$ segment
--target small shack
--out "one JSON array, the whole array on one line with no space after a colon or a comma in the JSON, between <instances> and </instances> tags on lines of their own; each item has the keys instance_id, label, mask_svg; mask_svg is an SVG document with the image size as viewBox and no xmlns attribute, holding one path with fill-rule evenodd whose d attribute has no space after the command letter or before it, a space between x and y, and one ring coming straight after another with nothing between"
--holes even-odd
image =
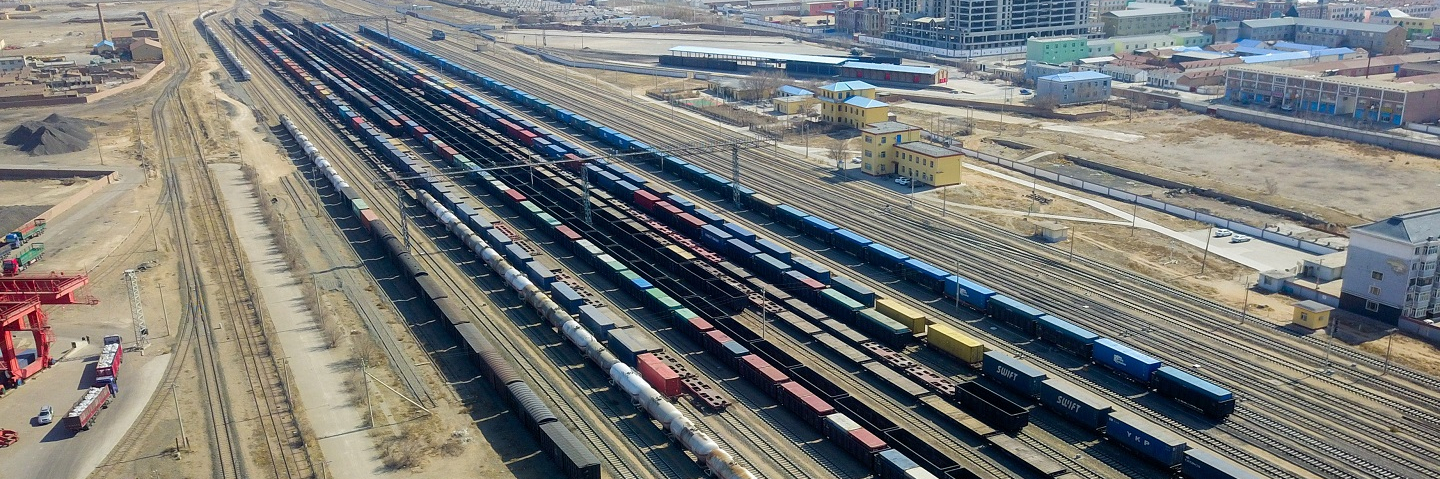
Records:
<instances>
[{"instance_id":1,"label":"small shack","mask_svg":"<svg viewBox=\"0 0 1440 479\"><path fill-rule=\"evenodd\" d=\"M1311 300L1305 300L1293 304L1293 311L1292 324L1309 329L1314 330L1322 329L1329 326L1331 313L1336 308Z\"/></svg>"}]
</instances>

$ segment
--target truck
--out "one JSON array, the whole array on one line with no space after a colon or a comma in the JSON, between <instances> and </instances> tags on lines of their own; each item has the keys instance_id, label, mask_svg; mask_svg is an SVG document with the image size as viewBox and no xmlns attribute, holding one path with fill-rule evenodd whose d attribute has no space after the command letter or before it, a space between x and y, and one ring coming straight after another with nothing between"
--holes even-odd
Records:
<instances>
[{"instance_id":1,"label":"truck","mask_svg":"<svg viewBox=\"0 0 1440 479\"><path fill-rule=\"evenodd\" d=\"M16 230L7 234L4 238L4 242L16 248L34 238L43 234L46 228L46 220L42 218L31 221L26 223Z\"/></svg>"},{"instance_id":2,"label":"truck","mask_svg":"<svg viewBox=\"0 0 1440 479\"><path fill-rule=\"evenodd\" d=\"M12 276L18 274L32 264L40 259L44 252L44 243L34 243L30 247L15 254L13 258L7 258L0 262L4 264L0 268L0 274L7 276Z\"/></svg>"},{"instance_id":3,"label":"truck","mask_svg":"<svg viewBox=\"0 0 1440 479\"><path fill-rule=\"evenodd\" d=\"M111 389L107 387L90 387L84 395L68 412L62 420L63 424L68 430L76 432L88 430L95 420L101 410L106 408L112 398Z\"/></svg>"},{"instance_id":4,"label":"truck","mask_svg":"<svg viewBox=\"0 0 1440 479\"><path fill-rule=\"evenodd\" d=\"M120 335L109 335L104 338L101 354L96 365L96 374L95 387L107 387L111 383L118 382L118 376L122 362L124 349Z\"/></svg>"},{"instance_id":5,"label":"truck","mask_svg":"<svg viewBox=\"0 0 1440 479\"><path fill-rule=\"evenodd\" d=\"M437 29L432 29L432 35L431 40L446 40L446 35L444 31Z\"/></svg>"}]
</instances>

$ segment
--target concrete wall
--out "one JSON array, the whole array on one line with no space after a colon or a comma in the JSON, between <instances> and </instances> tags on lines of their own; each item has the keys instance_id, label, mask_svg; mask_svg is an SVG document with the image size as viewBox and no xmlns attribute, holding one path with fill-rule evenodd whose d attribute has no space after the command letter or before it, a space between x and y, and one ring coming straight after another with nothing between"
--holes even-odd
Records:
<instances>
[{"instance_id":1,"label":"concrete wall","mask_svg":"<svg viewBox=\"0 0 1440 479\"><path fill-rule=\"evenodd\" d=\"M1250 122L1277 129L1301 134L1339 138L1416 154L1433 157L1440 157L1440 142L1429 142L1377 132L1365 131L1331 124L1314 122L1260 112L1220 104L1193 104L1187 102L1181 106L1194 111L1205 112L1212 109L1215 116L1229 120Z\"/></svg>"},{"instance_id":2,"label":"concrete wall","mask_svg":"<svg viewBox=\"0 0 1440 479\"><path fill-rule=\"evenodd\" d=\"M1078 114L1057 113L1019 104L1004 105L993 103L961 99L939 98L929 96L900 93L890 93L882 96L879 100L895 105L897 99L907 100L920 103L973 108L988 111L1001 111L1025 114L1047 118L1071 121L1075 121L1114 116L1111 112L1093 112Z\"/></svg>"},{"instance_id":3,"label":"concrete wall","mask_svg":"<svg viewBox=\"0 0 1440 479\"><path fill-rule=\"evenodd\" d=\"M1412 335L1418 338L1440 347L1440 325L1431 324L1427 324L1422 321L1418 321L1406 318L1399 319L1398 328L1399 330Z\"/></svg>"}]
</instances>

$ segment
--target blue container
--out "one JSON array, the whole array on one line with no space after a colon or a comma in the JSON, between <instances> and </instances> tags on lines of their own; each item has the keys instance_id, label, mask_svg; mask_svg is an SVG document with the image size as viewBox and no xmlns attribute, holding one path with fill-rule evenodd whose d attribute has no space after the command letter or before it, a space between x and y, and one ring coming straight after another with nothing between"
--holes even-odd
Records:
<instances>
[{"instance_id":1,"label":"blue container","mask_svg":"<svg viewBox=\"0 0 1440 479\"><path fill-rule=\"evenodd\" d=\"M754 265L761 277L769 280L776 281L780 280L785 272L792 270L790 265L767 254L761 253L753 258Z\"/></svg>"},{"instance_id":2,"label":"blue container","mask_svg":"<svg viewBox=\"0 0 1440 479\"><path fill-rule=\"evenodd\" d=\"M692 213L695 211L696 207L694 203L676 194L671 194L666 197L666 200L670 202L670 203L683 211Z\"/></svg>"},{"instance_id":3,"label":"blue container","mask_svg":"<svg viewBox=\"0 0 1440 479\"><path fill-rule=\"evenodd\" d=\"M775 208L776 221L789 226L799 228L805 218L810 216L810 215L790 205L781 205Z\"/></svg>"},{"instance_id":4,"label":"blue container","mask_svg":"<svg viewBox=\"0 0 1440 479\"><path fill-rule=\"evenodd\" d=\"M528 277L536 286L542 290L548 289L551 283L555 282L556 274L549 268L536 261L524 262L525 266L523 269Z\"/></svg>"},{"instance_id":5,"label":"blue container","mask_svg":"<svg viewBox=\"0 0 1440 479\"><path fill-rule=\"evenodd\" d=\"M727 222L722 217L715 213L702 208L696 208L692 215L710 225L713 225L717 227L723 226Z\"/></svg>"},{"instance_id":6,"label":"blue container","mask_svg":"<svg viewBox=\"0 0 1440 479\"><path fill-rule=\"evenodd\" d=\"M845 295L867 307L874 307L876 297L876 293L871 289L855 281L845 277L836 275L832 275L830 286L837 291Z\"/></svg>"},{"instance_id":7,"label":"blue container","mask_svg":"<svg viewBox=\"0 0 1440 479\"><path fill-rule=\"evenodd\" d=\"M731 234L733 238L740 240L747 243L755 242L756 234L747 229L734 223L725 223L722 228L727 232Z\"/></svg>"},{"instance_id":8,"label":"blue container","mask_svg":"<svg viewBox=\"0 0 1440 479\"><path fill-rule=\"evenodd\" d=\"M1190 449L1185 451L1181 467L1182 476L1192 479L1260 479L1262 476L1207 450L1201 449Z\"/></svg>"},{"instance_id":9,"label":"blue container","mask_svg":"<svg viewBox=\"0 0 1440 479\"><path fill-rule=\"evenodd\" d=\"M653 284L649 282L645 279L638 276L629 280L629 285L634 292L639 293L649 289L654 288Z\"/></svg>"},{"instance_id":10,"label":"blue container","mask_svg":"<svg viewBox=\"0 0 1440 479\"><path fill-rule=\"evenodd\" d=\"M507 245L503 248L503 255L510 261L512 265L522 265L532 259L531 255L523 249L520 245L511 243Z\"/></svg>"},{"instance_id":11,"label":"blue container","mask_svg":"<svg viewBox=\"0 0 1440 479\"><path fill-rule=\"evenodd\" d=\"M601 341L607 341L611 330L628 326L628 323L616 317L606 308L601 308L590 305L583 305L578 308L578 314L581 324L593 335Z\"/></svg>"},{"instance_id":12,"label":"blue container","mask_svg":"<svg viewBox=\"0 0 1440 479\"><path fill-rule=\"evenodd\" d=\"M750 354L750 351L743 345L737 341L731 340L721 344L721 346L727 353L731 359L738 358Z\"/></svg>"},{"instance_id":13,"label":"blue container","mask_svg":"<svg viewBox=\"0 0 1440 479\"><path fill-rule=\"evenodd\" d=\"M720 248L731 240L732 236L726 231L711 224L707 224L701 228L701 240L703 244L715 248Z\"/></svg>"},{"instance_id":14,"label":"blue container","mask_svg":"<svg viewBox=\"0 0 1440 479\"><path fill-rule=\"evenodd\" d=\"M1153 377L1155 389L1163 395L1200 410L1210 417L1216 419L1222 419L1232 413L1235 405L1233 392L1184 371L1168 366L1162 366Z\"/></svg>"},{"instance_id":15,"label":"blue container","mask_svg":"<svg viewBox=\"0 0 1440 479\"><path fill-rule=\"evenodd\" d=\"M1096 362L1142 384L1149 384L1153 375L1162 366L1160 361L1108 338L1100 338L1093 344L1092 357Z\"/></svg>"},{"instance_id":16,"label":"blue container","mask_svg":"<svg viewBox=\"0 0 1440 479\"><path fill-rule=\"evenodd\" d=\"M802 219L802 232L807 235L820 241L820 242L828 244L833 232L839 229L839 227L825 220L815 216L809 216Z\"/></svg>"},{"instance_id":17,"label":"blue container","mask_svg":"<svg viewBox=\"0 0 1440 479\"><path fill-rule=\"evenodd\" d=\"M909 256L882 244L878 243L872 243L866 247L866 260L873 265L888 271L898 271L903 267L904 261L908 260Z\"/></svg>"},{"instance_id":18,"label":"blue container","mask_svg":"<svg viewBox=\"0 0 1440 479\"><path fill-rule=\"evenodd\" d=\"M831 271L825 266L805 258L796 256L792 258L792 264L796 270L813 279L823 284L829 284L831 281Z\"/></svg>"},{"instance_id":19,"label":"blue container","mask_svg":"<svg viewBox=\"0 0 1440 479\"><path fill-rule=\"evenodd\" d=\"M938 293L943 291L945 284L945 280L951 273L920 260L912 258L905 261L904 271L906 276L912 281L928 290Z\"/></svg>"},{"instance_id":20,"label":"blue container","mask_svg":"<svg viewBox=\"0 0 1440 479\"><path fill-rule=\"evenodd\" d=\"M1029 397L1038 397L1041 382L1047 379L1047 375L1042 371L1006 353L999 351L989 351L984 354L983 365L983 370L986 376L1008 388Z\"/></svg>"},{"instance_id":21,"label":"blue container","mask_svg":"<svg viewBox=\"0 0 1440 479\"><path fill-rule=\"evenodd\" d=\"M1036 321L1045 313L1035 308L1005 295L994 295L987 302L987 311L992 319L1008 325L1022 332L1029 334L1034 334Z\"/></svg>"},{"instance_id":22,"label":"blue container","mask_svg":"<svg viewBox=\"0 0 1440 479\"><path fill-rule=\"evenodd\" d=\"M683 178L697 183L710 174L707 170L697 165L691 164L687 164L680 169L678 174Z\"/></svg>"},{"instance_id":23,"label":"blue container","mask_svg":"<svg viewBox=\"0 0 1440 479\"><path fill-rule=\"evenodd\" d=\"M726 242L726 254L735 257L739 257L743 262L748 263L754 257L761 254L761 251L746 243L738 239L732 239Z\"/></svg>"},{"instance_id":24,"label":"blue container","mask_svg":"<svg viewBox=\"0 0 1440 479\"><path fill-rule=\"evenodd\" d=\"M1036 332L1041 339L1052 343L1061 349L1081 357L1090 357L1095 340L1101 339L1099 335L1079 327L1069 322L1051 315L1044 315L1037 320L1036 327Z\"/></svg>"},{"instance_id":25,"label":"blue container","mask_svg":"<svg viewBox=\"0 0 1440 479\"><path fill-rule=\"evenodd\" d=\"M854 255L859 256L863 255L865 247L875 242L851 231L844 229L833 231L831 238L831 244L841 250Z\"/></svg>"},{"instance_id":26,"label":"blue container","mask_svg":"<svg viewBox=\"0 0 1440 479\"><path fill-rule=\"evenodd\" d=\"M957 298L963 303L976 310L985 311L990 297L994 296L996 292L984 286L957 275L951 275L945 279L945 295L952 298Z\"/></svg>"},{"instance_id":27,"label":"blue container","mask_svg":"<svg viewBox=\"0 0 1440 479\"><path fill-rule=\"evenodd\" d=\"M507 246L513 244L511 238L496 228L485 229L485 233L482 235L482 239L493 249L501 251Z\"/></svg>"},{"instance_id":28,"label":"blue container","mask_svg":"<svg viewBox=\"0 0 1440 479\"><path fill-rule=\"evenodd\" d=\"M787 248L767 239L756 239L754 244L760 251L784 262L789 262L792 257L792 252Z\"/></svg>"},{"instance_id":29,"label":"blue container","mask_svg":"<svg viewBox=\"0 0 1440 479\"><path fill-rule=\"evenodd\" d=\"M584 296L582 296L569 285L563 282L556 281L551 283L550 288L552 299L570 314L576 314L581 306L585 304Z\"/></svg>"},{"instance_id":30,"label":"blue container","mask_svg":"<svg viewBox=\"0 0 1440 479\"><path fill-rule=\"evenodd\" d=\"M622 362L632 367L636 367L637 355L657 352L661 350L660 346L644 332L636 328L628 328L624 329L611 329L607 345L609 350Z\"/></svg>"},{"instance_id":31,"label":"blue container","mask_svg":"<svg viewBox=\"0 0 1440 479\"><path fill-rule=\"evenodd\" d=\"M1183 459L1183 453L1188 447L1186 440L1164 428L1126 411L1114 411L1109 416L1105 432L1106 436L1126 447L1139 453L1143 456L1167 467L1179 466Z\"/></svg>"},{"instance_id":32,"label":"blue container","mask_svg":"<svg viewBox=\"0 0 1440 479\"><path fill-rule=\"evenodd\" d=\"M919 468L918 464L895 449L887 449L877 454L876 459L877 467L880 479L898 479L907 478L906 471L908 471Z\"/></svg>"},{"instance_id":33,"label":"blue container","mask_svg":"<svg viewBox=\"0 0 1440 479\"><path fill-rule=\"evenodd\" d=\"M1108 401L1092 393L1063 380L1057 379L1048 379L1041 382L1039 390L1041 403L1045 406L1065 417L1082 425L1091 430L1098 430L1105 426L1109 413L1114 409L1114 405Z\"/></svg>"}]
</instances>

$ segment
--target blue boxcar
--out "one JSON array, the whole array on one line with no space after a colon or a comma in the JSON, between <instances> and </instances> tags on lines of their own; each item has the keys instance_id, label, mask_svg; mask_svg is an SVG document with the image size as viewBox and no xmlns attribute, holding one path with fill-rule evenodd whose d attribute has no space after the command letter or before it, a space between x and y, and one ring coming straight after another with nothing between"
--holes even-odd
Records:
<instances>
[{"instance_id":1,"label":"blue boxcar","mask_svg":"<svg viewBox=\"0 0 1440 479\"><path fill-rule=\"evenodd\" d=\"M584 298L570 286L563 282L557 281L550 284L550 287L552 299L569 313L573 315L577 313L580 306L585 304Z\"/></svg>"},{"instance_id":2,"label":"blue boxcar","mask_svg":"<svg viewBox=\"0 0 1440 479\"><path fill-rule=\"evenodd\" d=\"M504 247L503 255L514 265L522 265L532 259L531 255L518 245L511 243Z\"/></svg>"},{"instance_id":3,"label":"blue boxcar","mask_svg":"<svg viewBox=\"0 0 1440 479\"><path fill-rule=\"evenodd\" d=\"M1059 348L1081 357L1090 357L1094 342L1101 338L1098 334L1091 332L1062 319L1051 315L1045 315L1037 320L1037 331L1039 338L1054 344Z\"/></svg>"},{"instance_id":4,"label":"blue boxcar","mask_svg":"<svg viewBox=\"0 0 1440 479\"><path fill-rule=\"evenodd\" d=\"M1101 365L1121 373L1131 379L1144 384L1149 384L1153 375L1162 366L1160 361L1108 338L1100 338L1094 344L1091 357Z\"/></svg>"},{"instance_id":5,"label":"blue boxcar","mask_svg":"<svg viewBox=\"0 0 1440 479\"><path fill-rule=\"evenodd\" d=\"M945 279L945 295L959 300L970 307L982 311L987 310L988 299L997 294L996 292L984 286L957 275L951 275Z\"/></svg>"},{"instance_id":6,"label":"blue boxcar","mask_svg":"<svg viewBox=\"0 0 1440 479\"><path fill-rule=\"evenodd\" d=\"M1114 404L1092 393L1063 380L1057 379L1048 379L1041 382L1039 396L1042 404L1065 417L1082 425L1091 430L1098 430L1106 425L1108 414L1114 410Z\"/></svg>"},{"instance_id":7,"label":"blue boxcar","mask_svg":"<svg viewBox=\"0 0 1440 479\"><path fill-rule=\"evenodd\" d=\"M625 181L638 186L645 186L649 181L645 179L634 173L626 173L621 176Z\"/></svg>"},{"instance_id":8,"label":"blue boxcar","mask_svg":"<svg viewBox=\"0 0 1440 479\"><path fill-rule=\"evenodd\" d=\"M1162 366L1153 377L1155 389L1161 394L1198 409L1213 419L1223 419L1233 412L1235 405L1233 392L1184 371L1168 366Z\"/></svg>"},{"instance_id":9,"label":"blue boxcar","mask_svg":"<svg viewBox=\"0 0 1440 479\"><path fill-rule=\"evenodd\" d=\"M792 252L787 248L767 239L757 239L754 244L759 249L763 252L777 259L788 262L792 259Z\"/></svg>"},{"instance_id":10,"label":"blue boxcar","mask_svg":"<svg viewBox=\"0 0 1440 479\"><path fill-rule=\"evenodd\" d=\"M868 307L874 307L876 297L876 293L871 289L855 281L845 277L836 275L832 275L830 286L838 291Z\"/></svg>"},{"instance_id":11,"label":"blue boxcar","mask_svg":"<svg viewBox=\"0 0 1440 479\"><path fill-rule=\"evenodd\" d=\"M710 224L706 224L701 229L701 241L706 245L715 248L720 248L730 241L732 237L727 231Z\"/></svg>"},{"instance_id":12,"label":"blue boxcar","mask_svg":"<svg viewBox=\"0 0 1440 479\"><path fill-rule=\"evenodd\" d=\"M524 270L528 278L538 287L543 290L548 289L549 285L555 281L556 275L551 269L535 261L529 261L524 264Z\"/></svg>"},{"instance_id":13,"label":"blue boxcar","mask_svg":"<svg viewBox=\"0 0 1440 479\"><path fill-rule=\"evenodd\" d=\"M864 252L865 247L873 243L873 241L851 231L843 229L832 232L831 242L836 248L856 256L862 256Z\"/></svg>"},{"instance_id":14,"label":"blue boxcar","mask_svg":"<svg viewBox=\"0 0 1440 479\"><path fill-rule=\"evenodd\" d=\"M866 247L866 261L877 267L890 271L899 271L903 267L904 261L908 260L909 256L882 244L878 243L872 243Z\"/></svg>"},{"instance_id":15,"label":"blue boxcar","mask_svg":"<svg viewBox=\"0 0 1440 479\"><path fill-rule=\"evenodd\" d=\"M711 174L706 170L698 165L688 164L678 170L677 174L683 178L690 181L699 183L706 175Z\"/></svg>"},{"instance_id":16,"label":"blue boxcar","mask_svg":"<svg viewBox=\"0 0 1440 479\"><path fill-rule=\"evenodd\" d=\"M795 228L800 228L804 219L810 215L790 205L781 205L776 208L776 221Z\"/></svg>"},{"instance_id":17,"label":"blue boxcar","mask_svg":"<svg viewBox=\"0 0 1440 479\"><path fill-rule=\"evenodd\" d=\"M1001 295L994 295L987 301L987 312L994 319L1028 334L1034 334L1036 321L1045 314L1037 309L1007 296Z\"/></svg>"},{"instance_id":18,"label":"blue boxcar","mask_svg":"<svg viewBox=\"0 0 1440 479\"><path fill-rule=\"evenodd\" d=\"M793 269L790 265L768 254L761 253L753 258L754 265L761 277L771 280L779 280L785 272Z\"/></svg>"},{"instance_id":19,"label":"blue boxcar","mask_svg":"<svg viewBox=\"0 0 1440 479\"><path fill-rule=\"evenodd\" d=\"M984 354L983 365L983 370L986 376L1008 388L1029 397L1034 397L1038 395L1041 382L1047 379L1047 375L1042 371L1006 353L999 351L989 351Z\"/></svg>"},{"instance_id":20,"label":"blue boxcar","mask_svg":"<svg viewBox=\"0 0 1440 479\"><path fill-rule=\"evenodd\" d=\"M1182 461L1184 452L1188 447L1186 440L1162 427L1126 411L1114 411L1109 416L1105 432L1106 436L1152 460L1168 467L1178 466Z\"/></svg>"},{"instance_id":21,"label":"blue boxcar","mask_svg":"<svg viewBox=\"0 0 1440 479\"><path fill-rule=\"evenodd\" d=\"M666 195L666 200L670 202L670 203L683 211L691 213L695 211L696 207L694 203L676 194L672 194L667 196Z\"/></svg>"},{"instance_id":22,"label":"blue boxcar","mask_svg":"<svg viewBox=\"0 0 1440 479\"><path fill-rule=\"evenodd\" d=\"M713 173L704 175L700 180L702 187L707 190L715 193L725 195L731 192L730 187L732 183L731 181Z\"/></svg>"},{"instance_id":23,"label":"blue boxcar","mask_svg":"<svg viewBox=\"0 0 1440 479\"><path fill-rule=\"evenodd\" d=\"M738 239L732 239L726 242L726 254L734 256L739 256L739 262L747 264L757 255L761 254L761 251L746 243Z\"/></svg>"},{"instance_id":24,"label":"blue boxcar","mask_svg":"<svg viewBox=\"0 0 1440 479\"><path fill-rule=\"evenodd\" d=\"M944 270L917 259L912 258L905 261L904 271L906 276L914 282L931 291L938 293L942 292L945 284L945 280L950 274Z\"/></svg>"},{"instance_id":25,"label":"blue boxcar","mask_svg":"<svg viewBox=\"0 0 1440 479\"><path fill-rule=\"evenodd\" d=\"M735 238L747 243L751 243L755 241L756 236L753 232L735 223L725 223L722 228Z\"/></svg>"},{"instance_id":26,"label":"blue boxcar","mask_svg":"<svg viewBox=\"0 0 1440 479\"><path fill-rule=\"evenodd\" d=\"M708 224L718 227L722 226L726 223L724 218L713 212L702 208L696 208L692 215Z\"/></svg>"},{"instance_id":27,"label":"blue boxcar","mask_svg":"<svg viewBox=\"0 0 1440 479\"><path fill-rule=\"evenodd\" d=\"M839 227L825 220L815 216L810 216L802 219L802 232L807 235L818 240L823 243L829 244L831 235L834 231L839 229Z\"/></svg>"},{"instance_id":28,"label":"blue boxcar","mask_svg":"<svg viewBox=\"0 0 1440 479\"><path fill-rule=\"evenodd\" d=\"M809 277L818 281L824 284L830 284L831 271L825 266L805 258L797 257L793 257L792 264L795 269Z\"/></svg>"},{"instance_id":29,"label":"blue boxcar","mask_svg":"<svg viewBox=\"0 0 1440 479\"><path fill-rule=\"evenodd\" d=\"M1260 479L1262 476L1207 450L1201 449L1190 449L1185 452L1181 468L1182 476L1191 479Z\"/></svg>"}]
</instances>

